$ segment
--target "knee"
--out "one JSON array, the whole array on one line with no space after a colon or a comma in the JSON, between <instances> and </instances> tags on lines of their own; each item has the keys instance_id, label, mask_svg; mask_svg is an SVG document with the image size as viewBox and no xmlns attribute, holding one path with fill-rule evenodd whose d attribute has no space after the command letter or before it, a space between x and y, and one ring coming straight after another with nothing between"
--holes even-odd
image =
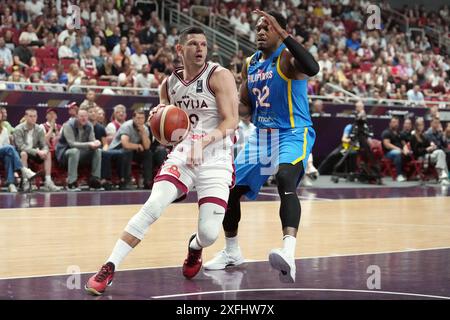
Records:
<instances>
[{"instance_id":1,"label":"knee","mask_svg":"<svg viewBox=\"0 0 450 320\"><path fill-rule=\"evenodd\" d=\"M72 149L68 149L66 152L67 157L77 157L81 154L80 153L79 149L75 148L70 148Z\"/></svg>"},{"instance_id":2,"label":"knee","mask_svg":"<svg viewBox=\"0 0 450 320\"><path fill-rule=\"evenodd\" d=\"M10 156L14 154L15 150L13 146L11 145L6 145L3 147L1 147L5 149L3 150L6 150L6 154L10 155Z\"/></svg>"},{"instance_id":3,"label":"knee","mask_svg":"<svg viewBox=\"0 0 450 320\"><path fill-rule=\"evenodd\" d=\"M141 240L143 239L150 225L156 221L160 217L163 210L161 203L157 201L149 200L144 205L137 214L135 214L129 222L125 230L132 235Z\"/></svg>"},{"instance_id":4,"label":"knee","mask_svg":"<svg viewBox=\"0 0 450 320\"><path fill-rule=\"evenodd\" d=\"M199 243L203 248L211 246L217 239L219 235L221 227L221 224L210 223L206 223L202 225L200 225L198 232L198 239L200 243Z\"/></svg>"},{"instance_id":5,"label":"knee","mask_svg":"<svg viewBox=\"0 0 450 320\"><path fill-rule=\"evenodd\" d=\"M290 173L285 170L279 170L277 174L276 175L276 179L278 187L279 192L297 188L296 187L296 184L295 177L293 177L291 173Z\"/></svg>"}]
</instances>

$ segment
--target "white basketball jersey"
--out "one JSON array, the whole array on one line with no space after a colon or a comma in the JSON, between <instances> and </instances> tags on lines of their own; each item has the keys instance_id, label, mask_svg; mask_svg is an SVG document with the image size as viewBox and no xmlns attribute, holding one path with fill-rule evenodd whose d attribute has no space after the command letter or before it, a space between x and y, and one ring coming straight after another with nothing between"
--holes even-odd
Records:
<instances>
[{"instance_id":1,"label":"white basketball jersey","mask_svg":"<svg viewBox=\"0 0 450 320\"><path fill-rule=\"evenodd\" d=\"M184 81L183 76L183 67L176 68L167 81L167 93L170 103L181 108L187 112L191 124L190 131L186 139L186 143L190 140L195 140L199 139L218 127L222 120L218 112L215 95L209 85L210 77L220 64L207 62L199 74L195 78L188 82ZM226 136L225 141L220 141L213 144L229 150L233 146L232 138Z\"/></svg>"}]
</instances>

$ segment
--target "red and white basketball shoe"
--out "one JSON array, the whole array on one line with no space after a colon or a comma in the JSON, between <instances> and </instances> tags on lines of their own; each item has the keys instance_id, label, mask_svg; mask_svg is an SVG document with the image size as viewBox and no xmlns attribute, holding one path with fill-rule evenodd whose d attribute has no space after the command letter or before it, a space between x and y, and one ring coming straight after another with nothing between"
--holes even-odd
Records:
<instances>
[{"instance_id":1,"label":"red and white basketball shoe","mask_svg":"<svg viewBox=\"0 0 450 320\"><path fill-rule=\"evenodd\" d=\"M101 267L101 268L96 274L89 278L89 279L85 286L85 290L90 293L94 295L101 295L105 292L106 287L111 285L113 280L115 267L112 262L108 262Z\"/></svg>"},{"instance_id":2,"label":"red and white basketball shoe","mask_svg":"<svg viewBox=\"0 0 450 320\"><path fill-rule=\"evenodd\" d=\"M189 279L193 278L200 270L202 266L202 249L199 250L191 249L189 245L194 238L196 237L196 234L193 234L190 238L188 244L188 255L184 262L182 270L185 277Z\"/></svg>"}]
</instances>

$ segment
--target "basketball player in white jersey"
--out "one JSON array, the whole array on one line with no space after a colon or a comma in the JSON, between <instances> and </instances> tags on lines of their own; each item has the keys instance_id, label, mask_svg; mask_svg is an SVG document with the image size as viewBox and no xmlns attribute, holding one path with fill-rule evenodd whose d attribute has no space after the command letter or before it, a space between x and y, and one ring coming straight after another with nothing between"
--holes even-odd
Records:
<instances>
[{"instance_id":1,"label":"basketball player in white jersey","mask_svg":"<svg viewBox=\"0 0 450 320\"><path fill-rule=\"evenodd\" d=\"M152 192L148 200L136 215L132 217L114 248L112 253L100 270L88 280L85 289L92 294L101 295L112 282L115 271L121 262L144 237L150 225L156 221L168 205L184 196L195 186L198 196L199 216L197 233L193 234L189 240L188 255L183 264L183 275L187 278L193 278L202 267L202 249L213 244L219 234L226 209L230 186L232 186L234 174L232 154L233 136L238 124L238 94L233 75L230 71L214 63L206 62L207 50L207 42L203 30L194 26L181 32L179 43L176 47L177 53L182 57L184 67L176 69L162 84L160 91L160 104L157 108L170 104L178 106L188 113L191 124L189 134L182 142L175 146L156 177ZM156 108L149 117L156 113Z\"/></svg>"}]
</instances>

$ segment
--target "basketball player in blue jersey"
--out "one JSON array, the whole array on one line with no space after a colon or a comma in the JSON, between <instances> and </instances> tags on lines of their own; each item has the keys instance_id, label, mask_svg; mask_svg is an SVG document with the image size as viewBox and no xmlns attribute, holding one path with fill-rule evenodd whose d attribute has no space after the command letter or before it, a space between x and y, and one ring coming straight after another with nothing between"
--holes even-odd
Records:
<instances>
[{"instance_id":1,"label":"basketball player in blue jersey","mask_svg":"<svg viewBox=\"0 0 450 320\"><path fill-rule=\"evenodd\" d=\"M251 115L256 128L243 150L239 153L235 161L236 173L236 186L230 193L227 210L223 224L226 240L226 248L203 266L208 270L219 270L229 266L238 265L244 262L237 240L238 224L241 216L240 199L243 195L250 199L255 199L261 187L270 175L276 172L276 179L279 195L281 199L280 214L283 236L283 248L270 250L269 260L272 267L280 272L280 281L285 282L295 282L296 269L294 256L301 211L300 203L296 191L297 186L304 174L308 158L315 140L315 132L312 127L307 98L307 80L318 73L319 65L308 51L285 31L286 21L280 13L255 10L261 16L256 26L258 50L248 60L242 71L244 81L240 89L240 102L239 109L241 117ZM268 160L270 160L270 167L267 166Z\"/></svg>"}]
</instances>

